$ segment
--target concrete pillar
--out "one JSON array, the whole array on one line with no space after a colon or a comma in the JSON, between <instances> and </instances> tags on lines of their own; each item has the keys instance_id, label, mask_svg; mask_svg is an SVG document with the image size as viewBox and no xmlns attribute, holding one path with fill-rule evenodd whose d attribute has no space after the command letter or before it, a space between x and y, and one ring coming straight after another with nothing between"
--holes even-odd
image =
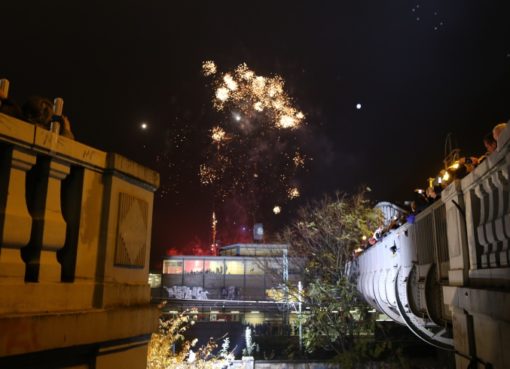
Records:
<instances>
[{"instance_id":1,"label":"concrete pillar","mask_svg":"<svg viewBox=\"0 0 510 369\"><path fill-rule=\"evenodd\" d=\"M461 286L466 284L468 276L469 264L469 254L467 240L465 212L465 204L460 181L455 181L442 192L441 197L446 209L447 233L449 257L449 269L448 276L450 285Z\"/></svg>"},{"instance_id":2,"label":"concrete pillar","mask_svg":"<svg viewBox=\"0 0 510 369\"><path fill-rule=\"evenodd\" d=\"M473 318L467 314L464 310L454 306L452 307L453 325L453 332L456 355L456 369L468 369L472 360L470 358L476 357L475 342L473 328Z\"/></svg>"}]
</instances>

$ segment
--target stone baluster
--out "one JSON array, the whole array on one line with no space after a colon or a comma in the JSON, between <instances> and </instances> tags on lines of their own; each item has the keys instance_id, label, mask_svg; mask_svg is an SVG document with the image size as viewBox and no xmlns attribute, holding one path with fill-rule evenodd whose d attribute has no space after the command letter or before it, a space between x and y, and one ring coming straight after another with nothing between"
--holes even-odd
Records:
<instances>
[{"instance_id":1,"label":"stone baluster","mask_svg":"<svg viewBox=\"0 0 510 369\"><path fill-rule=\"evenodd\" d=\"M22 255L27 264L27 269L25 280L29 282L61 282L61 267L57 260L57 251L64 247L66 232L66 224L62 215L61 206L61 182L70 172L70 166L49 157L40 156L36 165L29 174L29 186L30 191L28 204L33 220L31 236L29 244L23 251Z\"/></svg>"},{"instance_id":2,"label":"stone baluster","mask_svg":"<svg viewBox=\"0 0 510 369\"><path fill-rule=\"evenodd\" d=\"M498 258L499 260L498 250L499 246L494 223L497 218L499 198L498 188L494 184L492 176L483 181L482 185L486 194L487 194L486 201L488 202L486 207L487 211L487 216L485 220L484 229L485 238L488 243L488 261L489 267L495 267L499 265Z\"/></svg>"},{"instance_id":3,"label":"stone baluster","mask_svg":"<svg viewBox=\"0 0 510 369\"><path fill-rule=\"evenodd\" d=\"M466 233L466 225L463 212L465 208L463 195L460 181L457 180L441 192L441 198L445 205L446 214L447 232L449 259L449 269L448 274L449 284L460 286L467 284L469 265L469 254Z\"/></svg>"},{"instance_id":4,"label":"stone baluster","mask_svg":"<svg viewBox=\"0 0 510 369\"><path fill-rule=\"evenodd\" d=\"M509 185L508 176L508 168L503 168L503 169L494 174L493 180L499 194L498 199L498 213L494 225L497 239L500 243L499 253L496 257L499 261L499 266L509 266L508 252L510 235L509 202L508 189Z\"/></svg>"},{"instance_id":5,"label":"stone baluster","mask_svg":"<svg viewBox=\"0 0 510 369\"><path fill-rule=\"evenodd\" d=\"M486 238L485 229L485 225L489 216L489 196L483 183L478 183L475 188L475 193L479 200L480 205L479 214L479 222L475 224L477 237L479 243L482 248L480 258L480 268L489 268L489 253L490 241Z\"/></svg>"},{"instance_id":6,"label":"stone baluster","mask_svg":"<svg viewBox=\"0 0 510 369\"><path fill-rule=\"evenodd\" d=\"M26 172L32 168L36 161L36 157L32 154L12 147L4 150L0 167L0 262L0 278L16 278L22 281L25 275L25 265L22 259L20 250L27 245L30 239L32 220L26 204Z\"/></svg>"},{"instance_id":7,"label":"stone baluster","mask_svg":"<svg viewBox=\"0 0 510 369\"><path fill-rule=\"evenodd\" d=\"M481 205L480 200L473 189L464 190L464 183L462 183L463 187L465 208L466 224L467 238L469 253L470 270L475 270L479 268L481 264L481 255L483 251L483 248L478 239L477 226L480 221L480 209Z\"/></svg>"}]
</instances>

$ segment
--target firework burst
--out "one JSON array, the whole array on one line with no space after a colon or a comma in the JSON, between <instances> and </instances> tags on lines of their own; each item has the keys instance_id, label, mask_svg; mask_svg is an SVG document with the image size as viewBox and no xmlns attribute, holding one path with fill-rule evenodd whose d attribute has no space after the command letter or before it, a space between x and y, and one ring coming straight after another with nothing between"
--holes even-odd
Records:
<instances>
[{"instance_id":1,"label":"firework burst","mask_svg":"<svg viewBox=\"0 0 510 369\"><path fill-rule=\"evenodd\" d=\"M284 90L284 80L279 76L267 77L258 75L253 71L244 63L240 65L232 72L222 74L218 73L216 64L212 61L207 61L202 64L202 69L204 76L215 76L214 83L215 93L213 101L213 106L219 111L234 107L241 111L246 116L250 117L257 113L264 112L275 127L286 129L294 129L299 127L303 122L305 117L303 113L293 106L292 100Z\"/></svg>"},{"instance_id":2,"label":"firework burst","mask_svg":"<svg viewBox=\"0 0 510 369\"><path fill-rule=\"evenodd\" d=\"M284 80L279 76L259 76L245 64L240 65L232 71L221 73L213 61L207 61L202 64L202 73L212 79L212 105L222 119L210 129L210 145L206 150L206 158L199 170L201 184L212 187L216 204L234 202L246 210L254 221L263 219L262 213L277 214L281 211L281 205L300 196L300 191L295 184L295 177L306 165L310 158L301 152L300 140L304 135L298 134L304 125L305 114L293 105L292 100L286 92ZM222 216L221 209L217 208L216 216Z\"/></svg>"},{"instance_id":3,"label":"firework burst","mask_svg":"<svg viewBox=\"0 0 510 369\"><path fill-rule=\"evenodd\" d=\"M219 144L220 144L226 140L227 138L225 130L224 131L222 127L216 126L212 128L211 133L211 138L214 143Z\"/></svg>"}]
</instances>

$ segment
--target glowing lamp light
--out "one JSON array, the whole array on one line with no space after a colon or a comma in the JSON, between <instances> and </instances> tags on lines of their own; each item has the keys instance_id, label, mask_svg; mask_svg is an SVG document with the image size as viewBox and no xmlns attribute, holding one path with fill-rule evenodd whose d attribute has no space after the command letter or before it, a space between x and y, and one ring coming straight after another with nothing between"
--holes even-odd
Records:
<instances>
[{"instance_id":1,"label":"glowing lamp light","mask_svg":"<svg viewBox=\"0 0 510 369\"><path fill-rule=\"evenodd\" d=\"M356 103L356 109L359 110L360 110L362 106L359 102L357 105Z\"/></svg>"},{"instance_id":2,"label":"glowing lamp light","mask_svg":"<svg viewBox=\"0 0 510 369\"><path fill-rule=\"evenodd\" d=\"M147 123L143 122L142 122L140 126L142 130L146 130L148 127Z\"/></svg>"},{"instance_id":3,"label":"glowing lamp light","mask_svg":"<svg viewBox=\"0 0 510 369\"><path fill-rule=\"evenodd\" d=\"M281 207L279 206L275 206L273 209L273 213L275 214L279 214L281 211Z\"/></svg>"},{"instance_id":4,"label":"glowing lamp light","mask_svg":"<svg viewBox=\"0 0 510 369\"><path fill-rule=\"evenodd\" d=\"M445 172L442 177L442 180L446 182L447 181L450 179L450 175L448 171L445 171Z\"/></svg>"},{"instance_id":5,"label":"glowing lamp light","mask_svg":"<svg viewBox=\"0 0 510 369\"><path fill-rule=\"evenodd\" d=\"M239 114L235 114L234 117L235 120L239 122L241 120L241 116Z\"/></svg>"},{"instance_id":6,"label":"glowing lamp light","mask_svg":"<svg viewBox=\"0 0 510 369\"><path fill-rule=\"evenodd\" d=\"M456 170L460 167L460 163L458 162L456 162L452 164L448 169L455 170Z\"/></svg>"},{"instance_id":7,"label":"glowing lamp light","mask_svg":"<svg viewBox=\"0 0 510 369\"><path fill-rule=\"evenodd\" d=\"M362 238L363 241L366 241L367 240L367 236L363 235Z\"/></svg>"}]
</instances>

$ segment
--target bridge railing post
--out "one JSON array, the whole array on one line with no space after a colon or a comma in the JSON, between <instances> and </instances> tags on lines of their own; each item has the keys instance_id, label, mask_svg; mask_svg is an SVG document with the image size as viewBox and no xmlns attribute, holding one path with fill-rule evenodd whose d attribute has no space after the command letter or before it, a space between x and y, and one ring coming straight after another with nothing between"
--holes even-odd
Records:
<instances>
[{"instance_id":1,"label":"bridge railing post","mask_svg":"<svg viewBox=\"0 0 510 369\"><path fill-rule=\"evenodd\" d=\"M468 278L469 262L469 255L466 230L465 205L460 181L456 180L442 192L441 197L442 202L445 203L448 246L449 256L449 267L448 276L449 284L460 286L466 284Z\"/></svg>"}]
</instances>

